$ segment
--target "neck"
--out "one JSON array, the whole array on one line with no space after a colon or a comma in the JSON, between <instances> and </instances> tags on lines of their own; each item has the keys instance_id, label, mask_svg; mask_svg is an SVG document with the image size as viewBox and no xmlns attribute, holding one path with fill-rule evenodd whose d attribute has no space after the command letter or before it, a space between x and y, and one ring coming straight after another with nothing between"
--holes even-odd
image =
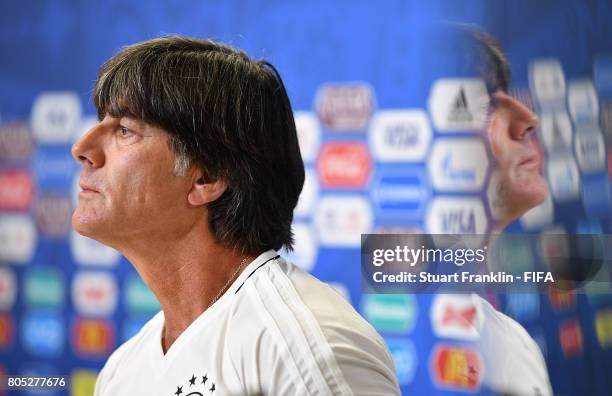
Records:
<instances>
[{"instance_id":1,"label":"neck","mask_svg":"<svg viewBox=\"0 0 612 396\"><path fill-rule=\"evenodd\" d=\"M121 251L133 265L144 281L156 296L164 312L165 322L162 337L162 346L165 353L182 332L211 305L227 285L227 289L240 273L255 257L242 254L235 250L229 249L217 242L204 223L204 227L195 227L185 234L178 236L166 235L162 238L137 242L131 241L130 246L122 248ZM242 261L246 260L243 265L239 268Z\"/></svg>"}]
</instances>

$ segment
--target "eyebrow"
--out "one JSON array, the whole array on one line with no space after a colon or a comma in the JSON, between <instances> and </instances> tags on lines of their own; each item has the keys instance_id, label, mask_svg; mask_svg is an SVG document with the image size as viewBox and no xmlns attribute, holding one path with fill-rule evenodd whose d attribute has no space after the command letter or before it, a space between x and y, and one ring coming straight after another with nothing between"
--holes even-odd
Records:
<instances>
[{"instance_id":1,"label":"eyebrow","mask_svg":"<svg viewBox=\"0 0 612 396\"><path fill-rule=\"evenodd\" d=\"M135 129L139 129L141 130L145 128L145 124L142 120L135 118L126 115L119 118L119 123L123 122L125 124L131 124ZM129 127L131 126L129 125L125 125Z\"/></svg>"}]
</instances>

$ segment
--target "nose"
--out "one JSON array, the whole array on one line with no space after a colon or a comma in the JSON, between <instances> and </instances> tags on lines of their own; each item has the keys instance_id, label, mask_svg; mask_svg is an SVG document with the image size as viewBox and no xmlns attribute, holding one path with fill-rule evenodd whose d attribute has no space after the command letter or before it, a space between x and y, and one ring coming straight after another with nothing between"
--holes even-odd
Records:
<instances>
[{"instance_id":1,"label":"nose","mask_svg":"<svg viewBox=\"0 0 612 396\"><path fill-rule=\"evenodd\" d=\"M100 133L101 123L98 123L84 134L72 147L71 152L74 159L79 162L85 167L98 168L104 166L104 152L102 146Z\"/></svg>"},{"instance_id":2,"label":"nose","mask_svg":"<svg viewBox=\"0 0 612 396\"><path fill-rule=\"evenodd\" d=\"M511 124L510 127L511 137L515 140L522 140L528 137L532 137L537 129L539 122L537 115L521 102L514 98L506 94L507 100L507 107L510 113L510 120Z\"/></svg>"}]
</instances>

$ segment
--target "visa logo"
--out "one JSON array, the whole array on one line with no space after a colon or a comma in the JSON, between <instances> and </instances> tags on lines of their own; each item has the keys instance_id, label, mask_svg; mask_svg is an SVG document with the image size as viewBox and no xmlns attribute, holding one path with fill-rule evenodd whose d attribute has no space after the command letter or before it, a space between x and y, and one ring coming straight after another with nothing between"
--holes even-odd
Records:
<instances>
[{"instance_id":1,"label":"visa logo","mask_svg":"<svg viewBox=\"0 0 612 396\"><path fill-rule=\"evenodd\" d=\"M370 146L374 157L378 160L384 162L419 162L425 159L432 137L432 133L427 113L419 109L390 109L376 112L370 124L369 135Z\"/></svg>"},{"instance_id":2,"label":"visa logo","mask_svg":"<svg viewBox=\"0 0 612 396\"><path fill-rule=\"evenodd\" d=\"M419 129L414 125L397 124L388 126L385 135L385 143L391 146L413 146L419 144Z\"/></svg>"},{"instance_id":3,"label":"visa logo","mask_svg":"<svg viewBox=\"0 0 612 396\"><path fill-rule=\"evenodd\" d=\"M476 233L476 222L475 217L473 211L454 210L442 214L442 219L443 229L446 230L446 233Z\"/></svg>"},{"instance_id":4,"label":"visa logo","mask_svg":"<svg viewBox=\"0 0 612 396\"><path fill-rule=\"evenodd\" d=\"M477 198L468 197L462 198L436 197L432 202L428 211L426 219L426 229L428 233L437 234L485 234L487 227L487 219L482 201Z\"/></svg>"}]
</instances>

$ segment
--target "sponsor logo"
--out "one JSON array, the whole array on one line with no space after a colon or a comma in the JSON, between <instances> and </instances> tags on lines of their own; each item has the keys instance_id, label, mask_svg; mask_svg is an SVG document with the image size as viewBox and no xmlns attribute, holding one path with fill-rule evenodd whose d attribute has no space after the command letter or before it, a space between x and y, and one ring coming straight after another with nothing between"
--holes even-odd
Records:
<instances>
[{"instance_id":1,"label":"sponsor logo","mask_svg":"<svg viewBox=\"0 0 612 396\"><path fill-rule=\"evenodd\" d=\"M538 317L540 309L540 302L538 294L526 293L508 293L506 300L506 313L515 319L522 322L532 320Z\"/></svg>"},{"instance_id":2,"label":"sponsor logo","mask_svg":"<svg viewBox=\"0 0 612 396\"><path fill-rule=\"evenodd\" d=\"M0 170L0 210L17 211L26 211L28 210L32 200L34 187L31 173L25 170L15 169L10 170Z\"/></svg>"},{"instance_id":3,"label":"sponsor logo","mask_svg":"<svg viewBox=\"0 0 612 396\"><path fill-rule=\"evenodd\" d=\"M481 131L485 124L489 102L489 97L484 82L480 79L440 79L435 82L432 87L428 102L428 106L435 129L442 132Z\"/></svg>"},{"instance_id":4,"label":"sponsor logo","mask_svg":"<svg viewBox=\"0 0 612 396\"><path fill-rule=\"evenodd\" d=\"M127 318L124 322L122 329L122 341L124 342L135 336L150 319L149 317L139 317L137 318Z\"/></svg>"},{"instance_id":5,"label":"sponsor logo","mask_svg":"<svg viewBox=\"0 0 612 396\"><path fill-rule=\"evenodd\" d=\"M108 316L114 311L117 301L117 286L114 278L110 273L102 272L79 272L74 276L72 287L72 298L76 311L83 315L102 316Z\"/></svg>"},{"instance_id":6,"label":"sponsor logo","mask_svg":"<svg viewBox=\"0 0 612 396\"><path fill-rule=\"evenodd\" d=\"M24 290L26 303L32 307L41 308L61 308L64 303L64 292L65 288L63 279L60 272L57 269L48 267L31 268L24 276Z\"/></svg>"},{"instance_id":7,"label":"sponsor logo","mask_svg":"<svg viewBox=\"0 0 612 396\"><path fill-rule=\"evenodd\" d=\"M429 162L428 167L432 184L434 189L442 191L477 191L481 189L484 183L489 163L485 147L481 139L471 138L469 139L439 139L435 141Z\"/></svg>"},{"instance_id":8,"label":"sponsor logo","mask_svg":"<svg viewBox=\"0 0 612 396\"><path fill-rule=\"evenodd\" d=\"M485 234L487 227L487 221L482 202L476 198L456 198L436 197L432 202L428 211L426 219L426 229L428 233L437 234Z\"/></svg>"},{"instance_id":9,"label":"sponsor logo","mask_svg":"<svg viewBox=\"0 0 612 396\"><path fill-rule=\"evenodd\" d=\"M375 105L374 93L370 85L362 83L355 83L351 84L333 84L325 85L318 90L316 97L316 109L321 122L325 128L334 131L361 131L366 129L372 112Z\"/></svg>"},{"instance_id":10,"label":"sponsor logo","mask_svg":"<svg viewBox=\"0 0 612 396\"><path fill-rule=\"evenodd\" d=\"M379 217L396 220L399 219L410 219L419 220L429 196L424 174L420 169L415 170L411 169L401 171L378 173L375 179L374 186L371 190L371 195L373 203Z\"/></svg>"},{"instance_id":11,"label":"sponsor logo","mask_svg":"<svg viewBox=\"0 0 612 396\"><path fill-rule=\"evenodd\" d=\"M531 230L544 227L552 224L554 217L554 207L551 196L547 195L546 199L542 203L526 212L520 219L521 226L527 230Z\"/></svg>"},{"instance_id":12,"label":"sponsor logo","mask_svg":"<svg viewBox=\"0 0 612 396\"><path fill-rule=\"evenodd\" d=\"M573 200L578 197L580 190L580 175L574 158L570 155L557 155L550 157L547 166L547 177L549 188L555 201L562 202Z\"/></svg>"},{"instance_id":13,"label":"sponsor logo","mask_svg":"<svg viewBox=\"0 0 612 396\"><path fill-rule=\"evenodd\" d=\"M483 376L483 368L479 354L475 350L464 347L457 346L437 345L434 349L431 361L431 370L434 384L439 387L454 390L463 390L474 391L479 389Z\"/></svg>"},{"instance_id":14,"label":"sponsor logo","mask_svg":"<svg viewBox=\"0 0 612 396\"><path fill-rule=\"evenodd\" d=\"M79 369L72 372L71 379L70 383L71 395L76 396L90 396L94 394L94 391L98 373L96 371L86 370Z\"/></svg>"},{"instance_id":15,"label":"sponsor logo","mask_svg":"<svg viewBox=\"0 0 612 396\"><path fill-rule=\"evenodd\" d=\"M91 266L112 267L116 265L121 255L115 250L94 240L81 235L73 230L70 234L70 246L74 260L80 265Z\"/></svg>"},{"instance_id":16,"label":"sponsor logo","mask_svg":"<svg viewBox=\"0 0 612 396\"><path fill-rule=\"evenodd\" d=\"M559 330L559 337L563 353L568 358L572 358L581 355L583 350L583 344L584 344L582 331L578 320L574 319L569 319L560 323Z\"/></svg>"},{"instance_id":17,"label":"sponsor logo","mask_svg":"<svg viewBox=\"0 0 612 396\"><path fill-rule=\"evenodd\" d=\"M321 134L319 123L315 114L310 112L296 111L294 115L299 144L302 158L304 162L313 162L317 155L319 149Z\"/></svg>"},{"instance_id":18,"label":"sponsor logo","mask_svg":"<svg viewBox=\"0 0 612 396\"><path fill-rule=\"evenodd\" d=\"M96 319L82 319L80 318L75 320L72 327L72 340L74 350L80 355L85 357L98 358L106 356L111 352L115 342L115 334L110 322L106 320Z\"/></svg>"},{"instance_id":19,"label":"sponsor logo","mask_svg":"<svg viewBox=\"0 0 612 396\"><path fill-rule=\"evenodd\" d=\"M607 309L597 312L595 320L595 327L598 341L602 349L607 349L612 347L612 309Z\"/></svg>"},{"instance_id":20,"label":"sponsor logo","mask_svg":"<svg viewBox=\"0 0 612 396\"><path fill-rule=\"evenodd\" d=\"M318 173L323 185L328 188L362 188L366 186L372 166L370 158L365 144L357 142L331 142L323 145L317 164Z\"/></svg>"},{"instance_id":21,"label":"sponsor logo","mask_svg":"<svg viewBox=\"0 0 612 396\"><path fill-rule=\"evenodd\" d=\"M8 268L0 267L0 311L7 311L12 308L16 298L17 286L14 272Z\"/></svg>"},{"instance_id":22,"label":"sponsor logo","mask_svg":"<svg viewBox=\"0 0 612 396\"><path fill-rule=\"evenodd\" d=\"M70 142L75 130L79 125L81 117L81 105L79 97L76 93L68 92L59 92L55 93L44 93L38 96L33 104L31 116L31 123L34 135L37 141L44 144L66 144Z\"/></svg>"},{"instance_id":23,"label":"sponsor logo","mask_svg":"<svg viewBox=\"0 0 612 396\"><path fill-rule=\"evenodd\" d=\"M414 329L418 314L418 308L415 296L406 294L363 294L362 299L362 311L364 316L378 331L382 332L408 334Z\"/></svg>"},{"instance_id":24,"label":"sponsor logo","mask_svg":"<svg viewBox=\"0 0 612 396\"><path fill-rule=\"evenodd\" d=\"M545 112L540 117L540 134L541 140L546 150L550 153L570 150L572 143L572 124L568 115L565 111L555 111L551 112Z\"/></svg>"},{"instance_id":25,"label":"sponsor logo","mask_svg":"<svg viewBox=\"0 0 612 396\"><path fill-rule=\"evenodd\" d=\"M395 365L398 382L401 387L407 385L413 380L418 363L416 351L412 342L406 339L392 338L385 338L385 341L390 351Z\"/></svg>"},{"instance_id":26,"label":"sponsor logo","mask_svg":"<svg viewBox=\"0 0 612 396\"><path fill-rule=\"evenodd\" d=\"M567 102L572 119L577 123L585 121L590 122L598 122L599 110L598 98L592 80L588 79L581 79L570 81L568 85Z\"/></svg>"},{"instance_id":27,"label":"sponsor logo","mask_svg":"<svg viewBox=\"0 0 612 396\"><path fill-rule=\"evenodd\" d=\"M439 337L443 337L470 340L474 340L478 338L483 319L480 305L475 302L471 295L451 295L439 294L434 297L430 312L430 317L434 333Z\"/></svg>"},{"instance_id":28,"label":"sponsor logo","mask_svg":"<svg viewBox=\"0 0 612 396\"><path fill-rule=\"evenodd\" d=\"M314 217L314 221L319 241L322 245L329 246L358 247L361 241L361 234L367 234L372 227L373 219L371 208L368 200L360 196L353 196L340 195L336 196L325 196L320 200Z\"/></svg>"},{"instance_id":29,"label":"sponsor logo","mask_svg":"<svg viewBox=\"0 0 612 396\"><path fill-rule=\"evenodd\" d=\"M0 124L0 160L13 161L26 161L30 159L33 149L33 138L28 123L22 122L12 122L8 123Z\"/></svg>"},{"instance_id":30,"label":"sponsor logo","mask_svg":"<svg viewBox=\"0 0 612 396\"><path fill-rule=\"evenodd\" d=\"M313 233L311 232L310 225L306 223L296 223L292 225L295 242L292 252L284 251L283 254L289 261L295 264L305 271L310 272L315 265L318 249Z\"/></svg>"},{"instance_id":31,"label":"sponsor logo","mask_svg":"<svg viewBox=\"0 0 612 396\"><path fill-rule=\"evenodd\" d=\"M541 105L545 105L563 103L565 99L566 84L563 69L558 59L539 59L531 62L529 69L530 87L536 99Z\"/></svg>"},{"instance_id":32,"label":"sponsor logo","mask_svg":"<svg viewBox=\"0 0 612 396\"><path fill-rule=\"evenodd\" d=\"M46 146L38 149L32 163L33 172L36 176L37 183L39 190L57 190L58 185L63 186L67 188L71 185L76 168L76 163L69 151L63 146Z\"/></svg>"},{"instance_id":33,"label":"sponsor logo","mask_svg":"<svg viewBox=\"0 0 612 396\"><path fill-rule=\"evenodd\" d=\"M137 313L152 313L160 310L160 305L156 298L152 292L139 276L134 274L127 279L124 286L125 294L125 302L127 310Z\"/></svg>"},{"instance_id":34,"label":"sponsor logo","mask_svg":"<svg viewBox=\"0 0 612 396\"><path fill-rule=\"evenodd\" d=\"M29 216L25 215L0 215L0 261L10 262L23 264L30 260L36 246L36 230Z\"/></svg>"},{"instance_id":35,"label":"sponsor logo","mask_svg":"<svg viewBox=\"0 0 612 396\"><path fill-rule=\"evenodd\" d=\"M71 228L71 222L72 208L69 196L47 194L39 197L36 202L35 207L35 216L38 229L42 235L52 238L63 238L67 236Z\"/></svg>"},{"instance_id":36,"label":"sponsor logo","mask_svg":"<svg viewBox=\"0 0 612 396\"><path fill-rule=\"evenodd\" d=\"M31 312L24 316L21 323L21 328L22 342L26 351L32 355L44 357L55 357L60 356L63 350L65 337L64 328L64 324L61 316L55 314L39 312Z\"/></svg>"},{"instance_id":37,"label":"sponsor logo","mask_svg":"<svg viewBox=\"0 0 612 396\"><path fill-rule=\"evenodd\" d=\"M568 310L574 308L576 304L576 293L572 290L569 291L556 289L555 287L551 287L549 291L549 299L552 306L554 310L559 311Z\"/></svg>"},{"instance_id":38,"label":"sponsor logo","mask_svg":"<svg viewBox=\"0 0 612 396\"><path fill-rule=\"evenodd\" d=\"M294 216L299 217L304 217L310 215L312 211L315 201L318 196L319 192L319 188L318 183L316 172L309 168L305 168L305 179L302 191L299 198L297 205L294 211Z\"/></svg>"},{"instance_id":39,"label":"sponsor logo","mask_svg":"<svg viewBox=\"0 0 612 396\"><path fill-rule=\"evenodd\" d=\"M374 158L382 162L416 162L424 160L427 151L432 138L432 133L425 110L415 109L417 110L390 110L380 111L375 114L370 125L370 143Z\"/></svg>"},{"instance_id":40,"label":"sponsor logo","mask_svg":"<svg viewBox=\"0 0 612 396\"><path fill-rule=\"evenodd\" d=\"M12 345L13 335L13 324L12 319L10 315L5 313L0 313L0 351L5 351Z\"/></svg>"},{"instance_id":41,"label":"sponsor logo","mask_svg":"<svg viewBox=\"0 0 612 396\"><path fill-rule=\"evenodd\" d=\"M578 130L575 136L575 153L578 164L583 172L589 172L604 171L606 168L606 151L604 138L598 127L590 129Z\"/></svg>"}]
</instances>

